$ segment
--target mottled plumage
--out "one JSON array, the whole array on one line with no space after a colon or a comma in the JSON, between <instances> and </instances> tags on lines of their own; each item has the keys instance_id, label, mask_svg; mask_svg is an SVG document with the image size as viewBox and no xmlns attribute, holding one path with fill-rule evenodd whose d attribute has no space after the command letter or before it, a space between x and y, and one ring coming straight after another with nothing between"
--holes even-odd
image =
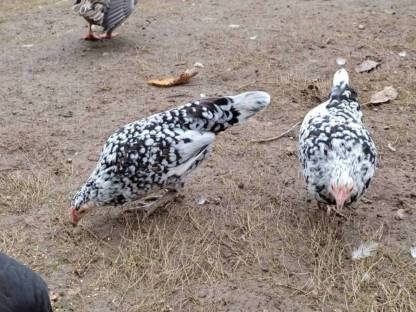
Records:
<instances>
[{"instance_id":1,"label":"mottled plumage","mask_svg":"<svg viewBox=\"0 0 416 312\"><path fill-rule=\"evenodd\" d=\"M0 252L0 312L52 312L52 309L49 297L47 285L40 276L24 265L11 258L3 253Z\"/></svg>"},{"instance_id":2,"label":"mottled plumage","mask_svg":"<svg viewBox=\"0 0 416 312\"><path fill-rule=\"evenodd\" d=\"M121 128L108 139L102 151L101 156L95 169L85 184L73 199L71 213L75 222L81 212L89 206L116 205L141 198L147 193L162 189L175 190L182 186L185 178L194 169L206 158L211 148L216 135L231 126L244 121L268 105L270 101L269 95L264 92L249 92L234 96L206 99L189 103L183 106L169 110L129 124Z\"/></svg>"},{"instance_id":3,"label":"mottled plumage","mask_svg":"<svg viewBox=\"0 0 416 312\"><path fill-rule=\"evenodd\" d=\"M376 147L370 135L362 121L362 112L357 99L357 94L349 85L348 74L344 68L334 74L333 86L329 100L312 109L306 116L301 126L299 138L299 155L303 170L308 192L320 203L331 205L337 204L338 208L358 200L368 188L375 171L377 160L377 154Z\"/></svg>"},{"instance_id":4,"label":"mottled plumage","mask_svg":"<svg viewBox=\"0 0 416 312\"><path fill-rule=\"evenodd\" d=\"M111 37L111 33L128 18L133 11L136 4L137 4L137 0L76 0L73 6L73 10L78 14L85 18L89 24L95 25L103 27L103 31Z\"/></svg>"}]
</instances>

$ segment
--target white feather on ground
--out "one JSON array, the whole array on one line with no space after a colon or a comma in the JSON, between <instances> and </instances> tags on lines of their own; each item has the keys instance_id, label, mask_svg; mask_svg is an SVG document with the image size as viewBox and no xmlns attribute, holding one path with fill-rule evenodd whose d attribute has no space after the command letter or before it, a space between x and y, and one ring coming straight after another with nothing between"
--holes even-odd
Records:
<instances>
[{"instance_id":1,"label":"white feather on ground","mask_svg":"<svg viewBox=\"0 0 416 312\"><path fill-rule=\"evenodd\" d=\"M416 258L416 246L412 247L410 249L411 256L414 258Z\"/></svg>"},{"instance_id":2,"label":"white feather on ground","mask_svg":"<svg viewBox=\"0 0 416 312\"><path fill-rule=\"evenodd\" d=\"M353 250L352 255L352 259L354 260L358 260L366 258L371 256L374 255L377 250L379 246L379 244L375 242L371 241L367 242L365 242L360 245L357 249Z\"/></svg>"}]
</instances>

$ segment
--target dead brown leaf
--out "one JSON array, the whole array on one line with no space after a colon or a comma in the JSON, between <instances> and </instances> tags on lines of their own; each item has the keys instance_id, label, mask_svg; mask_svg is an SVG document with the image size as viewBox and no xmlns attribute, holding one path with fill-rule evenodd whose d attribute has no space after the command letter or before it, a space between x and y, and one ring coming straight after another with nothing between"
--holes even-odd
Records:
<instances>
[{"instance_id":1,"label":"dead brown leaf","mask_svg":"<svg viewBox=\"0 0 416 312\"><path fill-rule=\"evenodd\" d=\"M398 94L398 91L392 86L387 86L389 87L385 87L382 91L377 92L371 96L370 103L373 104L379 104L388 102L397 98Z\"/></svg>"},{"instance_id":2,"label":"dead brown leaf","mask_svg":"<svg viewBox=\"0 0 416 312\"><path fill-rule=\"evenodd\" d=\"M360 65L355 68L356 72L361 73L365 72L369 72L374 69L378 67L380 64L381 63L371 60L364 60Z\"/></svg>"},{"instance_id":3,"label":"dead brown leaf","mask_svg":"<svg viewBox=\"0 0 416 312\"><path fill-rule=\"evenodd\" d=\"M185 84L189 82L191 78L197 75L198 71L194 68L187 70L181 74L177 77L168 77L160 79L153 79L148 81L148 84L160 87L170 87Z\"/></svg>"}]
</instances>

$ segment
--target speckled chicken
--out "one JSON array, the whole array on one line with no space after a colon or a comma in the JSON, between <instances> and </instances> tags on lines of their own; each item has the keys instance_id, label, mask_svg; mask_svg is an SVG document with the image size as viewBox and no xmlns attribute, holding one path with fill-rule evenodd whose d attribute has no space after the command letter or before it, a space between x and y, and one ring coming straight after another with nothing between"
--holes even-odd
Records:
<instances>
[{"instance_id":1,"label":"speckled chicken","mask_svg":"<svg viewBox=\"0 0 416 312\"><path fill-rule=\"evenodd\" d=\"M267 93L260 91L254 91L233 96L205 99L189 103L183 106L166 111L129 124L121 128L108 139L103 149L96 168L86 182L76 194L71 202L70 215L74 225L93 207L107 205L119 205L129 201L143 199L147 194L162 190L164 194L155 201L142 206L148 215L157 208L172 199L176 194L177 190L183 186L185 179L208 155L217 134L236 124L243 122L267 106L270 102L270 97Z\"/></svg>"},{"instance_id":2,"label":"speckled chicken","mask_svg":"<svg viewBox=\"0 0 416 312\"><path fill-rule=\"evenodd\" d=\"M110 39L118 35L112 32L127 19L133 11L137 3L137 0L76 0L72 8L78 14L85 18L90 26L87 34L84 39L93 41L95 40ZM92 25L95 25L103 27L103 35L95 35L92 30Z\"/></svg>"},{"instance_id":3,"label":"speckled chicken","mask_svg":"<svg viewBox=\"0 0 416 312\"><path fill-rule=\"evenodd\" d=\"M299 142L299 155L303 168L304 177L306 182L308 193L318 201L318 205L327 204L330 211L330 205L336 205L336 212L342 215L340 209L358 200L368 188L375 172L377 160L377 152L376 147L370 135L362 121L362 113L356 92L350 87L348 74L345 69L340 69L334 74L333 85L329 100L312 109L305 117L300 129Z\"/></svg>"}]
</instances>

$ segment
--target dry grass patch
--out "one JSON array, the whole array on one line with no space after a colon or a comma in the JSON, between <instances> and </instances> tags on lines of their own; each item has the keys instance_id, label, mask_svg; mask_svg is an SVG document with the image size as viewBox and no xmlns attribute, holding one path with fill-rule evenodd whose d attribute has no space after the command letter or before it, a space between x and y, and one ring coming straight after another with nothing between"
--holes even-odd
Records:
<instances>
[{"instance_id":1,"label":"dry grass patch","mask_svg":"<svg viewBox=\"0 0 416 312\"><path fill-rule=\"evenodd\" d=\"M390 252L385 249L375 257L358 263L354 263L352 267L352 274L349 276L345 275L344 280L346 288L345 295L346 307L353 311L403 311L416 311L416 300L414 296L416 292L416 269L414 261L409 254L397 252Z\"/></svg>"},{"instance_id":2,"label":"dry grass patch","mask_svg":"<svg viewBox=\"0 0 416 312\"><path fill-rule=\"evenodd\" d=\"M45 203L47 201L49 192L49 178L38 175L32 172L25 173L17 171L0 176L0 208L3 207L6 211L21 214L38 207Z\"/></svg>"},{"instance_id":3,"label":"dry grass patch","mask_svg":"<svg viewBox=\"0 0 416 312\"><path fill-rule=\"evenodd\" d=\"M21 247L22 241L23 243L22 237L18 232L17 230L11 230L13 231L4 232L0 233L0 250L6 254L18 256L22 253Z\"/></svg>"},{"instance_id":4,"label":"dry grass patch","mask_svg":"<svg viewBox=\"0 0 416 312\"><path fill-rule=\"evenodd\" d=\"M189 304L194 305L193 298L198 297L198 292L204 289L209 289L236 276L241 271L260 266L267 244L266 232L271 229L265 225L268 214L259 209L259 203L254 201L247 209L237 209L233 207L225 207L226 203L222 209L229 209L224 219L210 218L194 207L188 210L174 211L168 216L162 214L153 216L144 222L128 217L119 219L123 224L114 231L121 230L120 234L112 233L112 240L107 240L110 236L102 237L85 227L77 234L71 235L74 242L78 242L74 248L72 263L82 279L92 272L99 272L99 278L87 287L91 289L99 288L112 289L117 294L112 303L121 311L161 311L171 304L181 306ZM174 210L180 207L169 207Z\"/></svg>"},{"instance_id":5,"label":"dry grass patch","mask_svg":"<svg viewBox=\"0 0 416 312\"><path fill-rule=\"evenodd\" d=\"M310 299L314 304L323 308L328 307L342 311L416 311L416 302L413 295L416 291L416 268L410 254L392 249L380 247L376 254L365 259L355 261L351 259L351 253L356 244L343 235L347 227L359 227L351 221L346 224L339 223L339 219L323 216L316 218L308 218L304 221L300 221L297 228L285 227L284 232L285 240L283 250L299 259L301 271L303 271L306 277L301 284L295 278L289 279L288 285ZM383 242L383 236L375 230L376 234L366 233L360 234L364 241L371 237Z\"/></svg>"},{"instance_id":6,"label":"dry grass patch","mask_svg":"<svg viewBox=\"0 0 416 312\"><path fill-rule=\"evenodd\" d=\"M0 233L0 250L10 256L13 257L27 265L35 271L40 272L46 271L48 255L42 247L38 239L33 237L29 234L26 234L20 226L16 225L14 230L11 230L7 232Z\"/></svg>"},{"instance_id":7,"label":"dry grass patch","mask_svg":"<svg viewBox=\"0 0 416 312\"><path fill-rule=\"evenodd\" d=\"M137 299L134 305L136 309L153 308L163 308L166 304L167 298L177 291L186 288L195 283L210 283L216 280L224 278L228 274L221 260L221 244L213 235L215 223L200 224L190 212L180 220L175 222L166 218L149 220L146 224L127 223L117 255L112 260L111 268L108 272L107 282L114 287L119 287L121 279L124 286L121 292L127 295L138 294ZM198 234L189 233L189 228L194 228ZM120 305L124 299L125 295L121 295Z\"/></svg>"}]
</instances>

